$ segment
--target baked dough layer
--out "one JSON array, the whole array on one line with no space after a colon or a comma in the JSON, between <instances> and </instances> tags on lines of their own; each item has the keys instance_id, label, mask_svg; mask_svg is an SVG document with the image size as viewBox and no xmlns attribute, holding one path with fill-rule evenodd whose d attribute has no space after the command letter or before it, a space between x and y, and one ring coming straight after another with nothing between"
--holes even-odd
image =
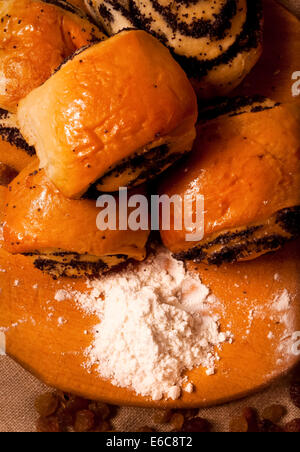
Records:
<instances>
[{"instance_id":1,"label":"baked dough layer","mask_svg":"<svg viewBox=\"0 0 300 452\"><path fill-rule=\"evenodd\" d=\"M6 0L0 2L0 107L15 112L19 101L31 91L46 81L61 62L79 48L99 40L105 39L105 35L100 31L98 27L85 17L82 12L68 3L61 0Z\"/></svg>"},{"instance_id":2,"label":"baked dough layer","mask_svg":"<svg viewBox=\"0 0 300 452\"><path fill-rule=\"evenodd\" d=\"M130 0L85 0L85 4L86 8L91 15L96 21L98 23L100 23L104 30L111 36L118 33L123 30L135 28L139 28L136 24L135 19L130 11Z\"/></svg>"},{"instance_id":3,"label":"baked dough layer","mask_svg":"<svg viewBox=\"0 0 300 452\"><path fill-rule=\"evenodd\" d=\"M7 110L0 109L0 164L6 165L14 170L18 173L28 165L30 164L32 157L36 154L34 147L28 145L26 141L19 131L17 123L16 115L8 112Z\"/></svg>"},{"instance_id":4,"label":"baked dough layer","mask_svg":"<svg viewBox=\"0 0 300 452\"><path fill-rule=\"evenodd\" d=\"M54 279L58 279L63 277L72 278L96 278L100 275L107 272L128 261L128 255L112 255L103 256L100 260L98 256L84 255L80 255L76 253L65 252L60 250L53 250L47 253L34 252L23 254L32 260L34 267L41 271L49 274Z\"/></svg>"},{"instance_id":5,"label":"baked dough layer","mask_svg":"<svg viewBox=\"0 0 300 452\"><path fill-rule=\"evenodd\" d=\"M183 154L191 150L196 135L195 126L197 118L197 100L193 89L184 72L161 43L143 31L125 31L103 42L81 50L61 66L57 72L42 86L32 92L19 103L18 118L21 130L29 143L35 146L41 165L57 188L67 197L80 198L94 182L100 181L102 191L117 191L120 186L134 186L156 175L170 165Z\"/></svg>"},{"instance_id":6,"label":"baked dough layer","mask_svg":"<svg viewBox=\"0 0 300 452\"><path fill-rule=\"evenodd\" d=\"M23 170L9 186L7 193L6 205L4 211L3 248L12 254L23 254L33 261L34 265L39 269L49 273L54 277L66 276L70 277L89 276L93 277L129 259L142 260L146 257L146 245L150 231L113 230L101 231L97 228L97 217L100 212L94 200L85 199L79 200L71 200L64 197L48 179L44 171L38 168L38 162L34 161L30 166ZM116 203L118 207L118 197Z\"/></svg>"},{"instance_id":7,"label":"baked dough layer","mask_svg":"<svg viewBox=\"0 0 300 452\"><path fill-rule=\"evenodd\" d=\"M133 28L144 29L152 34L167 46L191 79L199 97L208 98L227 94L239 85L259 59L262 51L262 31L263 27L262 4L261 0L218 0L214 1L200 0L187 1L179 0L172 1L168 0L86 0L86 6L95 19L101 24L109 35L114 34L125 28Z\"/></svg>"},{"instance_id":8,"label":"baked dough layer","mask_svg":"<svg viewBox=\"0 0 300 452\"><path fill-rule=\"evenodd\" d=\"M186 234L192 231L175 231L173 217L171 231L161 231L162 241L178 258L214 264L252 259L264 253L278 249L287 241L296 238L300 233L300 176L299 131L300 109L298 104L281 105L258 97L250 99L237 99L221 102L219 106L209 107L200 113L201 121L197 127L198 133L193 152L181 166L168 175L167 181L161 184L160 192L172 196L176 194L194 199L196 195L204 195L204 238L199 242L186 242Z\"/></svg>"}]
</instances>

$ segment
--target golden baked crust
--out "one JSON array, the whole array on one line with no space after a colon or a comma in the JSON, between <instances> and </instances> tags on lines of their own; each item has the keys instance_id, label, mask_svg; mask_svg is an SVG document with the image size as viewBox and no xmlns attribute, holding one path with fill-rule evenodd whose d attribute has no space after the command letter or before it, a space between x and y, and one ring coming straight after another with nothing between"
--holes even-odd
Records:
<instances>
[{"instance_id":1,"label":"golden baked crust","mask_svg":"<svg viewBox=\"0 0 300 452\"><path fill-rule=\"evenodd\" d=\"M116 33L125 28L132 27L145 30L152 34L167 46L189 76L200 98L208 98L220 95L226 95L238 85L250 71L259 59L262 51L262 31L263 27L262 6L261 0L217 0L213 1L201 0L186 1L146 0L86 0L87 8L93 16L104 28L109 35Z\"/></svg>"},{"instance_id":2,"label":"golden baked crust","mask_svg":"<svg viewBox=\"0 0 300 452\"><path fill-rule=\"evenodd\" d=\"M64 197L47 178L44 171L38 168L38 164L37 160L19 174L8 188L4 218L5 222L3 232L5 242L3 247L11 254L26 254L33 260L36 267L49 273L53 276L96 276L100 272L109 270L113 266L129 259L144 260L146 253L145 248L150 231L129 231L109 230L105 232L98 230L96 223L97 217L100 211L96 206L96 200L71 200Z\"/></svg>"},{"instance_id":3,"label":"golden baked crust","mask_svg":"<svg viewBox=\"0 0 300 452\"><path fill-rule=\"evenodd\" d=\"M190 151L195 137L195 124L197 117L197 101L193 89L184 72L171 56L168 50L154 38L143 31L125 31L108 40L79 52L61 67L44 85L30 93L20 104L18 111L18 118L21 130L29 143L35 146L40 161L48 176L56 186L65 196L73 198L79 197L99 178L102 191L115 191L121 186L133 186L141 183L164 169L185 152ZM159 168L155 159L159 152ZM133 164L128 170L128 161Z\"/></svg>"},{"instance_id":4,"label":"golden baked crust","mask_svg":"<svg viewBox=\"0 0 300 452\"><path fill-rule=\"evenodd\" d=\"M218 264L231 261L250 259L279 248L287 241L300 234L300 177L299 128L300 110L299 105L293 104L270 106L270 102L259 105L255 102L249 113L245 106L222 116L202 122L198 125L198 134L193 153L182 166L168 177L167 181L160 187L160 191L169 195L178 194L182 196L200 194L204 196L205 208L205 235L200 243L187 242L185 238L187 231L175 231L173 226L170 231L161 231L163 242L179 258Z\"/></svg>"},{"instance_id":5,"label":"golden baked crust","mask_svg":"<svg viewBox=\"0 0 300 452\"><path fill-rule=\"evenodd\" d=\"M104 34L93 24L79 15L77 10L66 2L46 0L42 1L34 0L5 0L0 3L0 103L0 107L15 112L19 100L24 97L32 90L42 84L62 62L66 58L79 48L99 39L104 39Z\"/></svg>"}]
</instances>

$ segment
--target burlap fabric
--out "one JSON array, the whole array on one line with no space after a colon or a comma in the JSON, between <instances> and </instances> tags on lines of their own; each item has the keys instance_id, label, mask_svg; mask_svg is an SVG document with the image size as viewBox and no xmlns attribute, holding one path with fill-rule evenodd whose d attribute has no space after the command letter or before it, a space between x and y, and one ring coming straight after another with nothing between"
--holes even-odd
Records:
<instances>
[{"instance_id":1,"label":"burlap fabric","mask_svg":"<svg viewBox=\"0 0 300 452\"><path fill-rule=\"evenodd\" d=\"M0 432L35 432L36 414L34 408L34 401L37 395L49 390L48 388L24 370L9 358L5 357L0 357ZM265 391L243 400L218 407L200 410L200 415L205 418L211 421L216 432L227 432L230 419L239 415L244 407L251 406L256 407L260 412L270 404L277 403L284 405L288 410L288 415L284 418L284 422L288 422L296 417L300 418L300 410L294 407L290 401L289 392L289 378L285 378ZM114 427L119 431L124 431L129 432L143 426L148 426L155 427L161 431L165 431L165 426L157 426L153 421L154 410L149 409L122 407L113 422Z\"/></svg>"},{"instance_id":2,"label":"burlap fabric","mask_svg":"<svg viewBox=\"0 0 300 452\"><path fill-rule=\"evenodd\" d=\"M34 400L40 394L48 390L48 388L7 357L0 357L0 432L35 432L36 414L34 408ZM286 422L296 417L300 417L300 410L294 407L290 400L288 378L285 378L269 389L261 393L241 401L200 411L201 416L206 418L211 421L216 432L226 432L231 418L240 414L243 407L252 406L260 410L274 403L279 403L283 405L288 409L288 413L284 420ZM142 426L155 426L153 422L153 410L124 407L120 409L118 414L114 421L114 427L119 431L132 431ZM284 4L300 17L300 0L280 0ZM163 430L163 426L156 426L158 429Z\"/></svg>"},{"instance_id":3,"label":"burlap fabric","mask_svg":"<svg viewBox=\"0 0 300 452\"><path fill-rule=\"evenodd\" d=\"M300 17L300 1L298 0L279 0L279 2L286 6L289 9L296 15L299 17Z\"/></svg>"}]
</instances>

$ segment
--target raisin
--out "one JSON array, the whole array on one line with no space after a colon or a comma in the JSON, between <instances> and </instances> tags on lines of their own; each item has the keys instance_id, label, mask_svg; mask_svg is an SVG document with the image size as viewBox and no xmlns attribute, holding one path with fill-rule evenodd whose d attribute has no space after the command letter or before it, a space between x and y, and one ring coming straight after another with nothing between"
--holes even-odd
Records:
<instances>
[{"instance_id":1,"label":"raisin","mask_svg":"<svg viewBox=\"0 0 300 452\"><path fill-rule=\"evenodd\" d=\"M299 432L300 434L300 419L298 418L291 421L285 425L284 430L286 432L296 433Z\"/></svg>"},{"instance_id":2,"label":"raisin","mask_svg":"<svg viewBox=\"0 0 300 452\"><path fill-rule=\"evenodd\" d=\"M36 425L37 432L46 433L57 433L61 432L57 417L40 417L37 422L37 427Z\"/></svg>"},{"instance_id":3,"label":"raisin","mask_svg":"<svg viewBox=\"0 0 300 452\"><path fill-rule=\"evenodd\" d=\"M100 402L93 402L89 404L89 410L93 412L96 415L102 420L106 420L110 415L110 409L108 405Z\"/></svg>"},{"instance_id":4,"label":"raisin","mask_svg":"<svg viewBox=\"0 0 300 452\"><path fill-rule=\"evenodd\" d=\"M69 432L72 428L74 423L75 417L75 412L71 411L68 409L61 407L57 411L56 415L62 432Z\"/></svg>"},{"instance_id":5,"label":"raisin","mask_svg":"<svg viewBox=\"0 0 300 452\"><path fill-rule=\"evenodd\" d=\"M292 381L295 382L300 382L300 362L294 369L292 375Z\"/></svg>"},{"instance_id":6,"label":"raisin","mask_svg":"<svg viewBox=\"0 0 300 452\"><path fill-rule=\"evenodd\" d=\"M50 416L55 413L58 407L59 402L57 397L55 394L51 393L47 393L38 397L35 402L35 407L38 414L42 417L46 417Z\"/></svg>"},{"instance_id":7,"label":"raisin","mask_svg":"<svg viewBox=\"0 0 300 452\"><path fill-rule=\"evenodd\" d=\"M107 432L111 431L111 426L109 422L105 421L102 421L97 427L92 429L91 432Z\"/></svg>"},{"instance_id":8,"label":"raisin","mask_svg":"<svg viewBox=\"0 0 300 452\"><path fill-rule=\"evenodd\" d=\"M184 432L200 432L204 433L211 432L212 427L210 423L205 419L199 417L195 417L195 418L187 420L184 422L182 430Z\"/></svg>"},{"instance_id":9,"label":"raisin","mask_svg":"<svg viewBox=\"0 0 300 452\"><path fill-rule=\"evenodd\" d=\"M265 419L266 420L262 420L259 424L259 432L264 433L274 433L279 432L277 433L284 432L284 431L282 428L270 421Z\"/></svg>"},{"instance_id":10,"label":"raisin","mask_svg":"<svg viewBox=\"0 0 300 452\"><path fill-rule=\"evenodd\" d=\"M185 419L188 419L199 416L198 415L199 411L199 409L197 408L193 409L185 409L179 410L177 411L183 415Z\"/></svg>"},{"instance_id":11,"label":"raisin","mask_svg":"<svg viewBox=\"0 0 300 452\"><path fill-rule=\"evenodd\" d=\"M114 430L108 420L116 415L118 407L112 406L96 401L87 400L58 390L55 394L46 394L37 399L36 403L36 407L39 413L44 415L39 418L37 425L37 430L42 432L88 432L109 432ZM54 409L53 399L56 403ZM49 415L50 412L55 415L56 416Z\"/></svg>"},{"instance_id":12,"label":"raisin","mask_svg":"<svg viewBox=\"0 0 300 452\"><path fill-rule=\"evenodd\" d=\"M296 407L300 408L300 381L294 381L291 385L290 389L290 393L291 399L293 403Z\"/></svg>"},{"instance_id":13,"label":"raisin","mask_svg":"<svg viewBox=\"0 0 300 452\"><path fill-rule=\"evenodd\" d=\"M185 421L184 417L183 415L179 413L174 413L176 414L173 414L170 420L170 423L173 428L172 431L176 432L180 432L182 428Z\"/></svg>"},{"instance_id":14,"label":"raisin","mask_svg":"<svg viewBox=\"0 0 300 452\"><path fill-rule=\"evenodd\" d=\"M110 412L110 419L111 419L117 416L119 411L120 407L119 407L115 405L108 405Z\"/></svg>"},{"instance_id":15,"label":"raisin","mask_svg":"<svg viewBox=\"0 0 300 452\"><path fill-rule=\"evenodd\" d=\"M93 412L88 410L77 411L74 426L74 430L77 432L87 432L93 428L94 426L95 416Z\"/></svg>"},{"instance_id":16,"label":"raisin","mask_svg":"<svg viewBox=\"0 0 300 452\"><path fill-rule=\"evenodd\" d=\"M286 408L280 405L272 405L266 408L265 408L262 414L263 419L268 420L276 424L277 423L281 421L281 420L286 414L287 413Z\"/></svg>"},{"instance_id":17,"label":"raisin","mask_svg":"<svg viewBox=\"0 0 300 452\"><path fill-rule=\"evenodd\" d=\"M173 412L172 410L168 409L164 410L162 409L157 409L154 414L153 419L154 422L158 424L164 424L169 422L172 416Z\"/></svg>"},{"instance_id":18,"label":"raisin","mask_svg":"<svg viewBox=\"0 0 300 452\"><path fill-rule=\"evenodd\" d=\"M229 430L230 432L237 433L247 433L248 431L248 423L245 417L241 416L239 417L234 418L230 421Z\"/></svg>"},{"instance_id":19,"label":"raisin","mask_svg":"<svg viewBox=\"0 0 300 452\"><path fill-rule=\"evenodd\" d=\"M88 410L88 407L90 402L88 400L69 394L64 394L62 401L62 406L67 409L74 412L85 410Z\"/></svg>"},{"instance_id":20,"label":"raisin","mask_svg":"<svg viewBox=\"0 0 300 452\"><path fill-rule=\"evenodd\" d=\"M253 408L249 407L246 407L243 411L243 416L246 420L248 425L248 432L250 433L254 433L259 431L259 422L258 415L257 411Z\"/></svg>"}]
</instances>

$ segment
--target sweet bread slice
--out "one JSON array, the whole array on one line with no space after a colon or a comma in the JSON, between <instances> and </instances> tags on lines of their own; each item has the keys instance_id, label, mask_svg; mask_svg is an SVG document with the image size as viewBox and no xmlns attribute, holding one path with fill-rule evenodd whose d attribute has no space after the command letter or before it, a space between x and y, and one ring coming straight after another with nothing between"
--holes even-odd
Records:
<instances>
[{"instance_id":1,"label":"sweet bread slice","mask_svg":"<svg viewBox=\"0 0 300 452\"><path fill-rule=\"evenodd\" d=\"M4 171L8 174L17 174L28 165L31 163L32 159L35 155L35 148L29 145L19 131L15 115L5 110L0 109L0 165L2 165L2 171Z\"/></svg>"},{"instance_id":2,"label":"sweet bread slice","mask_svg":"<svg viewBox=\"0 0 300 452\"><path fill-rule=\"evenodd\" d=\"M219 107L209 108L200 113L201 121L198 126L198 134L192 154L176 171L172 172L160 186L160 193L172 196L176 194L193 199L198 195L204 196L204 238L197 242L186 241L186 235L192 231L184 229L178 232L174 227L174 217L171 222L171 231L161 231L163 243L180 259L219 265L223 263L253 259L265 253L279 249L282 245L300 234L300 174L299 131L300 109L298 104L280 105L269 100L258 99L236 99L221 103Z\"/></svg>"},{"instance_id":3,"label":"sweet bread slice","mask_svg":"<svg viewBox=\"0 0 300 452\"><path fill-rule=\"evenodd\" d=\"M210 98L227 94L239 85L257 62L262 52L263 18L262 0L195 0L191 1L141 0L85 0L87 8L93 16L104 28L109 35L115 34L125 28L131 28L144 29L157 38L167 46L189 76L200 98Z\"/></svg>"},{"instance_id":4,"label":"sweet bread slice","mask_svg":"<svg viewBox=\"0 0 300 452\"><path fill-rule=\"evenodd\" d=\"M98 40L103 40L106 36L79 10L64 0L6 0L0 2L0 107L15 113L19 101L35 88L44 83L61 63L78 49Z\"/></svg>"},{"instance_id":5,"label":"sweet bread slice","mask_svg":"<svg viewBox=\"0 0 300 452\"><path fill-rule=\"evenodd\" d=\"M97 227L97 217L100 211L96 206L95 200L86 199L78 200L71 200L64 197L47 178L44 171L38 168L38 164L35 162L24 170L18 176L10 185L8 189L5 209L3 234L4 238L4 249L12 254L23 254L33 261L34 266L40 270L49 273L53 278L66 277L94 277L114 267L131 259L136 260L143 260L146 255L146 245L149 234L148 230L131 231L130 229L124 231L114 230L101 231Z\"/></svg>"},{"instance_id":6,"label":"sweet bread slice","mask_svg":"<svg viewBox=\"0 0 300 452\"><path fill-rule=\"evenodd\" d=\"M68 61L42 86L32 92L19 103L18 116L21 131L30 144L35 146L42 167L55 185L67 198L80 198L94 182L101 192L116 192L121 187L132 187L141 184L165 170L185 153L191 150L196 135L195 126L197 118L197 100L193 89L184 72L161 43L143 31L125 31L105 41L79 51Z\"/></svg>"}]
</instances>

